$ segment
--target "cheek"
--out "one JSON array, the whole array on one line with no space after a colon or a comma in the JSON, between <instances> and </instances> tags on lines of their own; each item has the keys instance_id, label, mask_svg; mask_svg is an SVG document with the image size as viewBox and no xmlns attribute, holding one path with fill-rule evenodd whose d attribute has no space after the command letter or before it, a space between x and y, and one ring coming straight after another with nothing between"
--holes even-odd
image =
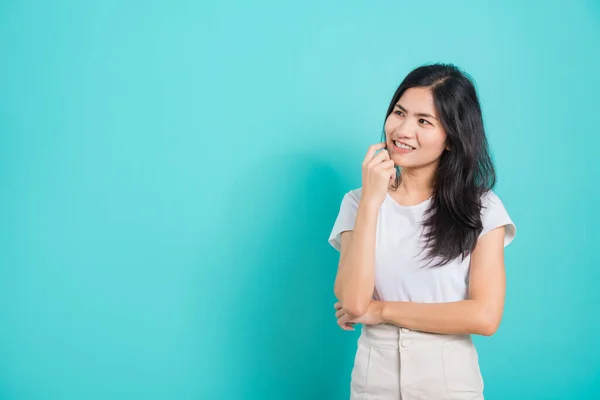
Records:
<instances>
[{"instance_id":1,"label":"cheek","mask_svg":"<svg viewBox=\"0 0 600 400\"><path fill-rule=\"evenodd\" d=\"M384 124L384 129L386 133L386 135L389 135L390 132L393 131L393 125L389 117Z\"/></svg>"},{"instance_id":2,"label":"cheek","mask_svg":"<svg viewBox=\"0 0 600 400\"><path fill-rule=\"evenodd\" d=\"M428 137L428 138L420 140L421 149L420 153L423 161L428 162L440 157L444 150L445 146L445 141L439 137L431 138L433 137Z\"/></svg>"},{"instance_id":3,"label":"cheek","mask_svg":"<svg viewBox=\"0 0 600 400\"><path fill-rule=\"evenodd\" d=\"M386 130L386 132L391 132L395 130L398 126L402 124L402 120L399 117L392 113L387 118L385 122L384 127Z\"/></svg>"},{"instance_id":4,"label":"cheek","mask_svg":"<svg viewBox=\"0 0 600 400\"><path fill-rule=\"evenodd\" d=\"M435 152L442 151L445 147L446 142L446 138L443 133L435 132L431 132L431 134L424 134L419 137L419 142L423 149L427 149L429 151Z\"/></svg>"}]
</instances>

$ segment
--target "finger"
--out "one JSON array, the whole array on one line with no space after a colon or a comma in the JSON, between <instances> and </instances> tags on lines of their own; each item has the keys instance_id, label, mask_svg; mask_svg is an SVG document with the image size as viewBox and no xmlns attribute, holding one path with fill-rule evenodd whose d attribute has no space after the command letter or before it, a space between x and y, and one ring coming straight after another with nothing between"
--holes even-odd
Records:
<instances>
[{"instance_id":1,"label":"finger","mask_svg":"<svg viewBox=\"0 0 600 400\"><path fill-rule=\"evenodd\" d=\"M393 170L395 171L394 165L395 165L394 161L390 159L383 161L379 164L375 165L373 168L381 170L389 170L389 171Z\"/></svg>"},{"instance_id":2,"label":"finger","mask_svg":"<svg viewBox=\"0 0 600 400\"><path fill-rule=\"evenodd\" d=\"M356 328L347 325L343 325L342 328L344 330L350 331L354 331L355 329Z\"/></svg>"},{"instance_id":3,"label":"finger","mask_svg":"<svg viewBox=\"0 0 600 400\"><path fill-rule=\"evenodd\" d=\"M338 321L338 325L341 329L346 330L354 330L356 329L345 324L340 324Z\"/></svg>"},{"instance_id":4,"label":"finger","mask_svg":"<svg viewBox=\"0 0 600 400\"><path fill-rule=\"evenodd\" d=\"M387 143L386 142L382 142L380 143L374 144L370 146L363 161L363 165L369 162L374 156L376 151L385 147Z\"/></svg>"},{"instance_id":5,"label":"finger","mask_svg":"<svg viewBox=\"0 0 600 400\"><path fill-rule=\"evenodd\" d=\"M383 167L375 168L374 170L375 172L380 173L384 175L389 177L391 180L391 178L395 178L397 173L396 174L396 170L393 166L391 167L387 166L389 167L381 166Z\"/></svg>"},{"instance_id":6,"label":"finger","mask_svg":"<svg viewBox=\"0 0 600 400\"><path fill-rule=\"evenodd\" d=\"M348 314L344 312L344 314L338 318L339 322L345 324L352 324L356 322L356 321L350 319L349 315Z\"/></svg>"},{"instance_id":7,"label":"finger","mask_svg":"<svg viewBox=\"0 0 600 400\"><path fill-rule=\"evenodd\" d=\"M374 156L372 160L367 163L368 166L373 166L381 164L382 162L386 160L390 160L390 157L388 151L384 149L376 155Z\"/></svg>"},{"instance_id":8,"label":"finger","mask_svg":"<svg viewBox=\"0 0 600 400\"><path fill-rule=\"evenodd\" d=\"M349 324L351 324L347 317L344 318L342 318L338 319L338 325L343 329L348 331L352 331L354 330L354 326Z\"/></svg>"},{"instance_id":9,"label":"finger","mask_svg":"<svg viewBox=\"0 0 600 400\"><path fill-rule=\"evenodd\" d=\"M341 318L340 318L337 320L338 324L342 329L347 330L354 330L354 327L353 327L349 325L350 321L348 319L347 315L345 315Z\"/></svg>"},{"instance_id":10,"label":"finger","mask_svg":"<svg viewBox=\"0 0 600 400\"><path fill-rule=\"evenodd\" d=\"M344 314L337 318L339 323L344 324L350 321L347 315L345 314Z\"/></svg>"},{"instance_id":11,"label":"finger","mask_svg":"<svg viewBox=\"0 0 600 400\"><path fill-rule=\"evenodd\" d=\"M346 314L346 313L343 309L339 309L341 310L336 311L335 316L336 314L336 318L339 318Z\"/></svg>"},{"instance_id":12,"label":"finger","mask_svg":"<svg viewBox=\"0 0 600 400\"><path fill-rule=\"evenodd\" d=\"M334 304L334 307L337 311L337 309L341 308L341 304L339 301Z\"/></svg>"}]
</instances>

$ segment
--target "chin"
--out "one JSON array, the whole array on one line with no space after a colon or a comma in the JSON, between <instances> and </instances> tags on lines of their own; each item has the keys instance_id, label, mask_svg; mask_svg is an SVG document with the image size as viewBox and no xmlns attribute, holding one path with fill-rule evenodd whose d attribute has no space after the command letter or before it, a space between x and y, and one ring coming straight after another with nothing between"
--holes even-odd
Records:
<instances>
[{"instance_id":1,"label":"chin","mask_svg":"<svg viewBox=\"0 0 600 400\"><path fill-rule=\"evenodd\" d=\"M405 161L401 160L398 160L398 158L394 156L390 158L394 161L395 166L402 168L411 167L411 165Z\"/></svg>"},{"instance_id":2,"label":"chin","mask_svg":"<svg viewBox=\"0 0 600 400\"><path fill-rule=\"evenodd\" d=\"M392 150L389 154L391 159L398 165L407 163L406 157L404 155L400 154L397 153Z\"/></svg>"},{"instance_id":3,"label":"chin","mask_svg":"<svg viewBox=\"0 0 600 400\"><path fill-rule=\"evenodd\" d=\"M394 161L395 166L397 166L401 168L414 168L422 166L422 164L418 164L413 161L415 160L408 160L401 155L396 154L392 154L390 158Z\"/></svg>"}]
</instances>

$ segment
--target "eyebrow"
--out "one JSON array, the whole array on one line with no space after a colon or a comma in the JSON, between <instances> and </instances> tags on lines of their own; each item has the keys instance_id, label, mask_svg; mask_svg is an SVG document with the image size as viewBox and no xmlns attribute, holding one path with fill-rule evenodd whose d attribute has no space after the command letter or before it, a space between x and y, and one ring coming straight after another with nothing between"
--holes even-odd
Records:
<instances>
[{"instance_id":1,"label":"eyebrow","mask_svg":"<svg viewBox=\"0 0 600 400\"><path fill-rule=\"evenodd\" d=\"M437 118L430 114L426 113L420 113L415 115L422 117L429 117L437 120ZM399 104L395 104L397 105L395 106L404 112L408 113L408 112L404 107Z\"/></svg>"}]
</instances>

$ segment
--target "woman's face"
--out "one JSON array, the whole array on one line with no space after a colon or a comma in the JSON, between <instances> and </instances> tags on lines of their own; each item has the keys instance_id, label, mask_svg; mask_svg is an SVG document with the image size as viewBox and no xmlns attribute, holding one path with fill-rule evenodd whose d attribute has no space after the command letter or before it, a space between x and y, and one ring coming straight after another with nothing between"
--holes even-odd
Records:
<instances>
[{"instance_id":1,"label":"woman's face","mask_svg":"<svg viewBox=\"0 0 600 400\"><path fill-rule=\"evenodd\" d=\"M392 160L394 160L396 165L402 168L418 168L436 164L446 148L446 134L439 121L435 110L433 97L429 88L414 87L406 90L396 104L393 110L386 120L384 129L386 134L387 149ZM411 148L401 148L405 145Z\"/></svg>"}]
</instances>

